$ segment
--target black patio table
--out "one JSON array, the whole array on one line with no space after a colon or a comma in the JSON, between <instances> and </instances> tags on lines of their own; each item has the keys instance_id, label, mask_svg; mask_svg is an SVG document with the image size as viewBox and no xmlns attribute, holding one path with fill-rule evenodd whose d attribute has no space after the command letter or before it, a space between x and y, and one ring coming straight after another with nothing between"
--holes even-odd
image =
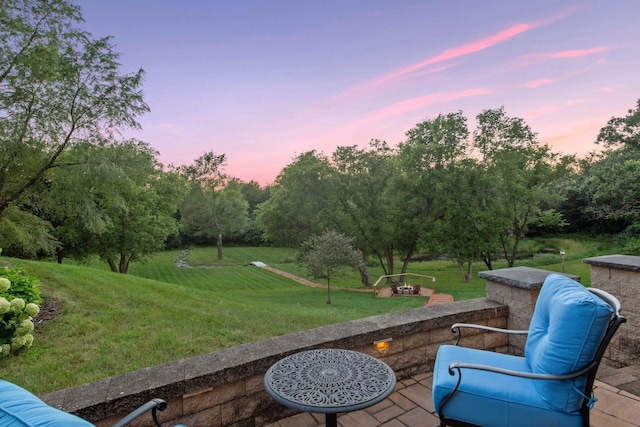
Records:
<instances>
[{"instance_id":1,"label":"black patio table","mask_svg":"<svg viewBox=\"0 0 640 427\"><path fill-rule=\"evenodd\" d=\"M356 351L337 349L315 349L294 354L282 359L269 368L264 378L264 386L266 391L275 401L292 409L315 413L325 413L327 427L337 427L337 413L356 411L373 405L387 398L395 390L396 378L392 369L385 363L371 356Z\"/></svg>"}]
</instances>

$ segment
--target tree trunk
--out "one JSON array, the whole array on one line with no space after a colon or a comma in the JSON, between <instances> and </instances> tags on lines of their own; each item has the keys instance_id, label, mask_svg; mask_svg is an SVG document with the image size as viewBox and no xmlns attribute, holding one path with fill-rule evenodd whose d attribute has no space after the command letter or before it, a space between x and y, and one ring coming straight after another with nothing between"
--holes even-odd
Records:
<instances>
[{"instance_id":1,"label":"tree trunk","mask_svg":"<svg viewBox=\"0 0 640 427\"><path fill-rule=\"evenodd\" d=\"M330 297L330 276L327 276L327 281L328 297L327 304L331 304Z\"/></svg>"},{"instance_id":2,"label":"tree trunk","mask_svg":"<svg viewBox=\"0 0 640 427\"><path fill-rule=\"evenodd\" d=\"M372 286L372 285L368 269L365 265L359 268L359 270L361 278L361 282L366 286Z\"/></svg>"},{"instance_id":3,"label":"tree trunk","mask_svg":"<svg viewBox=\"0 0 640 427\"><path fill-rule=\"evenodd\" d=\"M107 260L108 263L112 272L117 273L118 271L118 269L114 261L111 257L108 257Z\"/></svg>"},{"instance_id":4,"label":"tree trunk","mask_svg":"<svg viewBox=\"0 0 640 427\"><path fill-rule=\"evenodd\" d=\"M128 264L129 264L125 253L122 251L120 255L119 267L118 271L122 274L126 274L128 270Z\"/></svg>"},{"instance_id":5,"label":"tree trunk","mask_svg":"<svg viewBox=\"0 0 640 427\"><path fill-rule=\"evenodd\" d=\"M404 275L407 271L411 256L412 256L413 252L408 254L407 254L403 261L403 263L401 273L402 274Z\"/></svg>"},{"instance_id":6,"label":"tree trunk","mask_svg":"<svg viewBox=\"0 0 640 427\"><path fill-rule=\"evenodd\" d=\"M217 244L217 254L218 260L222 260L223 259L222 242L222 236L221 232L218 233Z\"/></svg>"},{"instance_id":7,"label":"tree trunk","mask_svg":"<svg viewBox=\"0 0 640 427\"><path fill-rule=\"evenodd\" d=\"M385 256L387 267L386 271L387 269L386 275L390 275L394 274L394 253L393 249L391 249L387 248L386 250L385 248Z\"/></svg>"}]
</instances>

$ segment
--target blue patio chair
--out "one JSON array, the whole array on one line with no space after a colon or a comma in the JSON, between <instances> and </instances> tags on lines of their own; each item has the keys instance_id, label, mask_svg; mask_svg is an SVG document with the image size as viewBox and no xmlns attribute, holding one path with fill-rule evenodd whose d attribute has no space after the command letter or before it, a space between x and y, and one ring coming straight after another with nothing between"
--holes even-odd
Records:
<instances>
[{"instance_id":1,"label":"blue patio chair","mask_svg":"<svg viewBox=\"0 0 640 427\"><path fill-rule=\"evenodd\" d=\"M510 331L478 325L454 324L451 331L459 333L456 345L444 345L439 348L434 368L433 383L433 401L442 426L535 426L588 427L590 410L597 399L592 395L593 384L598 366L608 344L618 328L626 319L620 315L620 302L605 291L586 287L562 275L552 274L546 278L539 295L528 331ZM461 329L466 327L502 332L527 334L524 357L456 346L460 339Z\"/></svg>"},{"instance_id":2,"label":"blue patio chair","mask_svg":"<svg viewBox=\"0 0 640 427\"><path fill-rule=\"evenodd\" d=\"M0 380L0 426L5 427L94 427L91 423L71 414L48 405L43 401L25 389L7 381ZM152 399L115 424L114 427L125 427L141 416L150 411L156 426L161 427L156 414L157 410L162 411L166 409L166 403L161 399Z\"/></svg>"}]
</instances>

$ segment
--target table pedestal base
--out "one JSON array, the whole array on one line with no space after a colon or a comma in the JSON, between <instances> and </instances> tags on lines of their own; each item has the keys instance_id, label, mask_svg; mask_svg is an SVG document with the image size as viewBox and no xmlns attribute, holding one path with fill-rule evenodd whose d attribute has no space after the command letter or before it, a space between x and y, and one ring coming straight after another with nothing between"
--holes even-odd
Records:
<instances>
[{"instance_id":1,"label":"table pedestal base","mask_svg":"<svg viewBox=\"0 0 640 427\"><path fill-rule=\"evenodd\" d=\"M330 413L326 414L326 427L337 427L337 414L335 413Z\"/></svg>"}]
</instances>

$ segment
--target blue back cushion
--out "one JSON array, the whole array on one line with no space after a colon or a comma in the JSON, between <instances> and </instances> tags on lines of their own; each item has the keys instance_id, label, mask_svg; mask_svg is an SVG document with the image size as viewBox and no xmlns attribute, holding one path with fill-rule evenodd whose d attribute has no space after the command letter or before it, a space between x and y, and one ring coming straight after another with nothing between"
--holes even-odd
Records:
<instances>
[{"instance_id":1,"label":"blue back cushion","mask_svg":"<svg viewBox=\"0 0 640 427\"><path fill-rule=\"evenodd\" d=\"M584 286L565 276L552 274L546 278L538 298L529 329L529 333L525 347L525 357L533 373L556 374L567 374L583 368L593 360L597 349L605 333L613 311L609 305L596 296L586 290ZM552 408L566 412L574 412L579 410L583 397L574 387L582 392L586 380L584 376L578 379L562 381L535 381L535 386L542 397Z\"/></svg>"},{"instance_id":2,"label":"blue back cushion","mask_svg":"<svg viewBox=\"0 0 640 427\"><path fill-rule=\"evenodd\" d=\"M49 406L36 396L24 389L16 385L0 379L0 426L5 427L93 427L93 424L86 421L73 415Z\"/></svg>"}]
</instances>

